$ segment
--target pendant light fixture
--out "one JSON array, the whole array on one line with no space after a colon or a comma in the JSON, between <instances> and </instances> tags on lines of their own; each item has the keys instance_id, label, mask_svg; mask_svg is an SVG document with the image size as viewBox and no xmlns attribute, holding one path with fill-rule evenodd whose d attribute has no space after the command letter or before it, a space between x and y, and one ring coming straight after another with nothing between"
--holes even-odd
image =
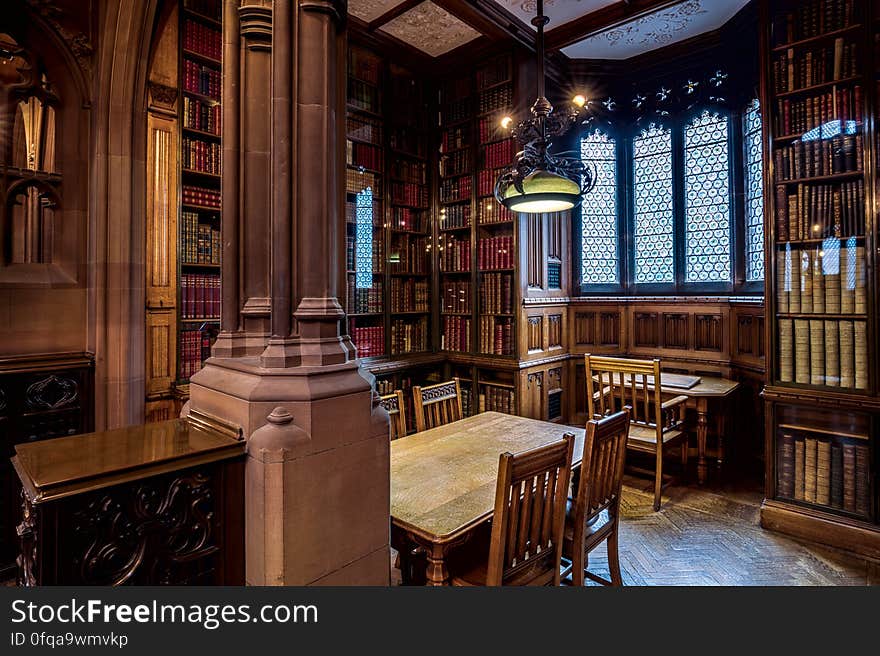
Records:
<instances>
[{"instance_id":1,"label":"pendant light fixture","mask_svg":"<svg viewBox=\"0 0 880 656\"><path fill-rule=\"evenodd\" d=\"M563 135L577 122L587 101L583 95L576 95L567 114L554 113L554 108L545 96L544 27L550 20L543 13L543 0L536 0L537 12L531 23L536 27L537 85L537 99L531 108L531 116L514 127L512 117L502 118L501 125L523 146L523 150L517 154L514 163L499 176L493 192L497 201L514 212L533 213L557 212L570 209L580 203L583 195L591 189L595 180L594 171L578 157L568 157L550 154L551 138Z\"/></svg>"}]
</instances>

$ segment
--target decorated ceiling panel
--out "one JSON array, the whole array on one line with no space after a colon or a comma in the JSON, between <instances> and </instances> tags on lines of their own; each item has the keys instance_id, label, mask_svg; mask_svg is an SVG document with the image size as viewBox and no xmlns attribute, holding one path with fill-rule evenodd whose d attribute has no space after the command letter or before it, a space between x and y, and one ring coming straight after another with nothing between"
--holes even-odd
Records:
<instances>
[{"instance_id":1,"label":"decorated ceiling panel","mask_svg":"<svg viewBox=\"0 0 880 656\"><path fill-rule=\"evenodd\" d=\"M481 36L478 31L432 2L428 0L381 26L380 30L434 57L440 56Z\"/></svg>"},{"instance_id":2,"label":"decorated ceiling panel","mask_svg":"<svg viewBox=\"0 0 880 656\"><path fill-rule=\"evenodd\" d=\"M378 18L401 4L406 0L349 0L348 5L348 12L352 15L368 23Z\"/></svg>"},{"instance_id":3,"label":"decorated ceiling panel","mask_svg":"<svg viewBox=\"0 0 880 656\"><path fill-rule=\"evenodd\" d=\"M544 12L551 20L545 29L550 30L574 19L616 3L618 0L544 0ZM499 5L503 7L525 23L531 25L530 20L536 15L536 0L493 0Z\"/></svg>"}]
</instances>

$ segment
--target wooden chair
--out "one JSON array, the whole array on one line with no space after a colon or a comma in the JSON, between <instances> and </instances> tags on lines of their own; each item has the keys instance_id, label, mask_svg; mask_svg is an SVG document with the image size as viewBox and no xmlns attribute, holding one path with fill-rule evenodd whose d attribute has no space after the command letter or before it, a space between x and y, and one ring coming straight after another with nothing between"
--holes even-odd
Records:
<instances>
[{"instance_id":1,"label":"wooden chair","mask_svg":"<svg viewBox=\"0 0 880 656\"><path fill-rule=\"evenodd\" d=\"M426 387L413 386L413 391L416 428L418 432L463 419L462 403L459 379L455 378L449 381Z\"/></svg>"},{"instance_id":2,"label":"wooden chair","mask_svg":"<svg viewBox=\"0 0 880 656\"><path fill-rule=\"evenodd\" d=\"M602 584L622 586L618 552L618 533L620 497L630 423L630 408L625 409L602 420L588 420L582 461L576 491L576 497L568 503L563 543L563 558L571 563L562 573L563 578L571 572L574 585L583 586L585 577ZM611 581L609 581L587 571L588 554L605 540Z\"/></svg>"},{"instance_id":3,"label":"wooden chair","mask_svg":"<svg viewBox=\"0 0 880 656\"><path fill-rule=\"evenodd\" d=\"M453 585L559 585L562 542L574 439L573 434L565 434L561 441L517 454L503 453L500 457L494 511L488 550L466 546L450 557L450 573Z\"/></svg>"},{"instance_id":4,"label":"wooden chair","mask_svg":"<svg viewBox=\"0 0 880 656\"><path fill-rule=\"evenodd\" d=\"M404 397L402 390L396 390L395 392L380 397L380 403L390 415L391 421L391 441L407 435L406 413Z\"/></svg>"},{"instance_id":5,"label":"wooden chair","mask_svg":"<svg viewBox=\"0 0 880 656\"><path fill-rule=\"evenodd\" d=\"M615 413L627 406L631 407L630 428L627 445L635 451L654 455L655 465L653 470L641 470L654 475L654 511L660 510L662 488L668 484L670 477L663 483L663 457L667 451L679 446L682 466L687 467L688 441L684 423L686 396L678 396L662 402L660 360L638 360L592 356L588 353L585 357L586 375L588 386L588 418L601 418Z\"/></svg>"}]
</instances>

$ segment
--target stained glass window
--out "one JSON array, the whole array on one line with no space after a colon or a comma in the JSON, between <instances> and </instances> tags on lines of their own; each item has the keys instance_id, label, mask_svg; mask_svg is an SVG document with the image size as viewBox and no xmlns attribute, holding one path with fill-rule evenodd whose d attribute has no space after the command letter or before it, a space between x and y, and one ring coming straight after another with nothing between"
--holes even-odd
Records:
<instances>
[{"instance_id":1,"label":"stained glass window","mask_svg":"<svg viewBox=\"0 0 880 656\"><path fill-rule=\"evenodd\" d=\"M652 125L640 133L633 141L633 176L635 264L635 283L674 283L673 216L672 143L670 130Z\"/></svg>"},{"instance_id":2,"label":"stained glass window","mask_svg":"<svg viewBox=\"0 0 880 656\"><path fill-rule=\"evenodd\" d=\"M745 176L744 184L745 198L745 240L746 280L750 282L764 280L764 254L763 250L764 230L762 167L762 126L759 101L755 98L747 108L743 118L743 129Z\"/></svg>"},{"instance_id":3,"label":"stained glass window","mask_svg":"<svg viewBox=\"0 0 880 656\"><path fill-rule=\"evenodd\" d=\"M356 194L356 222L355 245L355 288L360 289L368 289L372 287L373 279L373 193L371 187L367 187Z\"/></svg>"},{"instance_id":4,"label":"stained glass window","mask_svg":"<svg viewBox=\"0 0 880 656\"><path fill-rule=\"evenodd\" d=\"M581 158L593 165L596 175L596 184L592 191L586 195L582 204L582 284L616 284L618 280L618 264L616 146L614 139L597 130L583 137L581 141Z\"/></svg>"},{"instance_id":5,"label":"stained glass window","mask_svg":"<svg viewBox=\"0 0 880 656\"><path fill-rule=\"evenodd\" d=\"M728 140L729 118L706 111L693 119L684 129L685 199L685 252L686 256L685 277L687 282L729 282L731 277L730 182L730 166Z\"/></svg>"}]
</instances>

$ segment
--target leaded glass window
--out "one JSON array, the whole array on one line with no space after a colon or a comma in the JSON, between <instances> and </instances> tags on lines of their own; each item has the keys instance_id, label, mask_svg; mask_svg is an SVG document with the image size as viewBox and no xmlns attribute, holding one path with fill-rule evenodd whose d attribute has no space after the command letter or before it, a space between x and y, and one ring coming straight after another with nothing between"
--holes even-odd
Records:
<instances>
[{"instance_id":1,"label":"leaded glass window","mask_svg":"<svg viewBox=\"0 0 880 656\"><path fill-rule=\"evenodd\" d=\"M356 194L356 221L355 244L355 288L360 289L368 289L372 287L373 281L373 193L371 187L367 187Z\"/></svg>"},{"instance_id":2,"label":"leaded glass window","mask_svg":"<svg viewBox=\"0 0 880 656\"><path fill-rule=\"evenodd\" d=\"M685 277L687 282L729 282L731 278L730 175L730 165L728 139L729 131L729 121L727 117L705 111L693 119L684 129L685 201Z\"/></svg>"},{"instance_id":3,"label":"leaded glass window","mask_svg":"<svg viewBox=\"0 0 880 656\"><path fill-rule=\"evenodd\" d=\"M674 283L673 217L672 139L670 130L652 124L633 140L633 183L634 217L635 283Z\"/></svg>"},{"instance_id":4,"label":"leaded glass window","mask_svg":"<svg viewBox=\"0 0 880 656\"><path fill-rule=\"evenodd\" d=\"M595 187L582 201L582 284L615 284L619 282L618 267L617 199L617 169L616 144L614 139L597 130L583 137L581 141L581 158L594 166L596 177Z\"/></svg>"},{"instance_id":5,"label":"leaded glass window","mask_svg":"<svg viewBox=\"0 0 880 656\"><path fill-rule=\"evenodd\" d=\"M743 133L745 174L744 178L745 204L745 242L746 280L750 282L764 280L764 253L763 249L764 235L763 185L762 170L763 166L762 129L759 101L755 98L747 108L743 117Z\"/></svg>"}]
</instances>

